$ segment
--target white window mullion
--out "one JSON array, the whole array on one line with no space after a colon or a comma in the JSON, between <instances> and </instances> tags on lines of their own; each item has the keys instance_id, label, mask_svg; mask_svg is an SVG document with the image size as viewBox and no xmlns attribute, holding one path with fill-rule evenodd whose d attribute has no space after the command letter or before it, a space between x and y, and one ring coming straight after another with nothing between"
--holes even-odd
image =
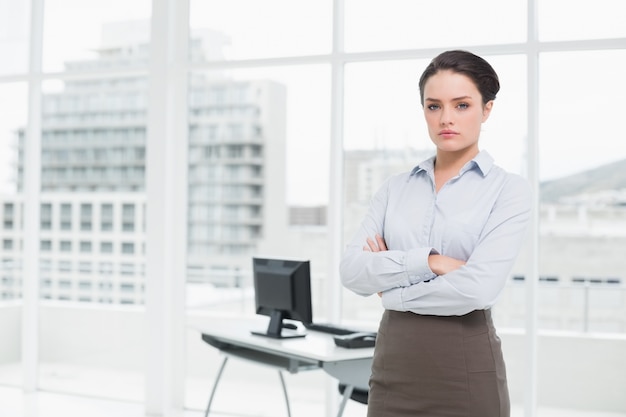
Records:
<instances>
[{"instance_id":1,"label":"white window mullion","mask_svg":"<svg viewBox=\"0 0 626 417\"><path fill-rule=\"evenodd\" d=\"M327 287L327 305L328 317L331 322L338 322L341 314L342 286L339 277L339 266L341 255L343 251L343 180L343 124L345 56L344 51L344 0L333 0L333 45L331 65L331 102L330 163L330 177L328 207L328 236L329 240L328 263L326 277ZM326 388L326 416L335 415L337 409L336 398L336 381L331 381Z\"/></svg>"},{"instance_id":2,"label":"white window mullion","mask_svg":"<svg viewBox=\"0 0 626 417\"><path fill-rule=\"evenodd\" d=\"M145 387L145 401L146 415L165 415L174 410L182 410L184 401L185 353L185 334L184 321L185 307L187 208L187 72L189 21L189 0L152 0L151 48L149 74L149 95L146 152L147 163L146 170L147 218L146 235L146 321L147 325Z\"/></svg>"},{"instance_id":3,"label":"white window mullion","mask_svg":"<svg viewBox=\"0 0 626 417\"><path fill-rule=\"evenodd\" d=\"M331 125L330 162L330 175L328 213L329 222L328 226L330 242L328 254L329 258L327 275L328 283L328 316L331 321L336 321L340 318L341 310L341 293L342 287L338 275L338 267L342 251L343 235L342 231L343 197L343 127L344 83L345 63L343 59L343 37L344 25L343 14L344 4L343 0L334 0L333 55L331 66L332 77L331 92Z\"/></svg>"},{"instance_id":4,"label":"white window mullion","mask_svg":"<svg viewBox=\"0 0 626 417\"><path fill-rule=\"evenodd\" d=\"M22 294L23 305L22 314L22 332L21 355L23 379L23 387L26 392L34 392L38 386L39 336L39 319L38 315L39 289L39 221L40 209L39 204L41 177L41 86L43 32L43 0L31 0L31 17L29 59L28 94L28 117L26 134L25 138L24 167L23 229Z\"/></svg>"},{"instance_id":5,"label":"white window mullion","mask_svg":"<svg viewBox=\"0 0 626 417\"><path fill-rule=\"evenodd\" d=\"M526 268L526 341L527 363L524 385L524 417L535 417L537 412L537 338L537 296L539 277L538 249L539 243L539 154L538 150L539 89L539 51L538 28L538 9L537 0L528 0L528 30L527 71L528 95L527 101L528 111L528 128L526 160L527 164L527 176L533 190L533 199L531 221L528 239L528 246L529 254Z\"/></svg>"}]
</instances>

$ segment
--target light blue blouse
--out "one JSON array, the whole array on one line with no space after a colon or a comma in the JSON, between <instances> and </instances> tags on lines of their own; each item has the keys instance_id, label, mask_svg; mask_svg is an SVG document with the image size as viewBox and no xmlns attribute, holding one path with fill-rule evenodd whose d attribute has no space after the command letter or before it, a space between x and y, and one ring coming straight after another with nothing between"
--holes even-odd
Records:
<instances>
[{"instance_id":1,"label":"light blue blouse","mask_svg":"<svg viewBox=\"0 0 626 417\"><path fill-rule=\"evenodd\" d=\"M528 182L519 175L509 173L494 164L493 159L486 151L482 151L436 193L434 178L434 157L419 164L412 171L394 176L387 180L372 199L368 212L359 229L347 246L340 265L340 274L343 286L365 297L382 291L382 302L385 309L432 315L463 315L474 310L487 309L494 305L506 282L522 244L531 213L531 192ZM465 265L454 271L437 277L428 267L428 257L433 252L466 261ZM378 233L385 239L388 251L378 252L363 251L367 237L373 238Z\"/></svg>"}]
</instances>

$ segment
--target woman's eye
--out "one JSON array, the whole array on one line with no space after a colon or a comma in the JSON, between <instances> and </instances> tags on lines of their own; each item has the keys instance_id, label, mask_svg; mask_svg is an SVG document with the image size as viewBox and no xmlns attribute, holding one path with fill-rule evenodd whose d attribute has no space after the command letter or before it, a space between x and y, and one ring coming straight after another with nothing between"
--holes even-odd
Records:
<instances>
[{"instance_id":1,"label":"woman's eye","mask_svg":"<svg viewBox=\"0 0 626 417\"><path fill-rule=\"evenodd\" d=\"M457 107L463 110L468 108L470 106L466 103L459 103Z\"/></svg>"},{"instance_id":2,"label":"woman's eye","mask_svg":"<svg viewBox=\"0 0 626 417\"><path fill-rule=\"evenodd\" d=\"M428 105L427 108L432 111L439 109L439 106L435 104L430 104L432 105Z\"/></svg>"}]
</instances>

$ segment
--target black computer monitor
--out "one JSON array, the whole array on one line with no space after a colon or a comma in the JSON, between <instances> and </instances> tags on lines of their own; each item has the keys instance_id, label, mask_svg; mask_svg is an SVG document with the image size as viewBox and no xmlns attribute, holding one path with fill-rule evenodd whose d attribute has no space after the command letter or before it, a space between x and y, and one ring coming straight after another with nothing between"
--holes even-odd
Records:
<instances>
[{"instance_id":1,"label":"black computer monitor","mask_svg":"<svg viewBox=\"0 0 626 417\"><path fill-rule=\"evenodd\" d=\"M311 291L310 276L310 262L306 260L294 260L253 257L253 271L256 312L258 314L270 316L270 321L266 332L252 331L253 334L276 338L300 337L305 335L305 332L284 328L283 319L291 319L307 323L312 321Z\"/></svg>"}]
</instances>

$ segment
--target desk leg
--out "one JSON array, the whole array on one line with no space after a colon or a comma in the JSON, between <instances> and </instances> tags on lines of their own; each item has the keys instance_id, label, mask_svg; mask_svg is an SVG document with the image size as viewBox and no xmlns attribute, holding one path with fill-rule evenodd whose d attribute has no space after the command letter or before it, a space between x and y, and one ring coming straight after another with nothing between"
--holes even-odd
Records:
<instances>
[{"instance_id":1,"label":"desk leg","mask_svg":"<svg viewBox=\"0 0 626 417\"><path fill-rule=\"evenodd\" d=\"M287 391L286 388L286 386L283 375L281 371L278 371L278 372L282 386L286 402L288 417L291 417L290 406L290 404Z\"/></svg>"},{"instance_id":2,"label":"desk leg","mask_svg":"<svg viewBox=\"0 0 626 417\"><path fill-rule=\"evenodd\" d=\"M352 394L354 387L354 385L346 385L340 405L338 410L337 417L341 417L345 408L347 402L350 398Z\"/></svg>"},{"instance_id":3,"label":"desk leg","mask_svg":"<svg viewBox=\"0 0 626 417\"><path fill-rule=\"evenodd\" d=\"M226 364L229 356L225 356L223 361L220 367L216 378L214 384L210 397L204 416L205 417L207 417L209 413L214 396L219 382Z\"/></svg>"}]
</instances>

